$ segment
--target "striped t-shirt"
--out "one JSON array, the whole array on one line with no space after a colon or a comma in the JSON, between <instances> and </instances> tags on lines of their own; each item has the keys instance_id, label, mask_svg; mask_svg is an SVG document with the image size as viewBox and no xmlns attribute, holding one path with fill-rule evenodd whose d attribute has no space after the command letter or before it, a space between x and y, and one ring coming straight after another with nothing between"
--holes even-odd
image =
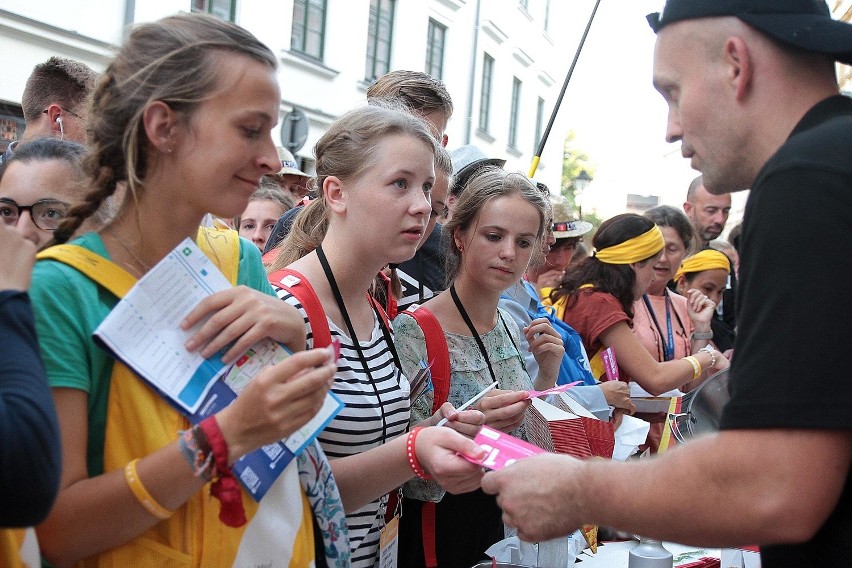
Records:
<instances>
[{"instance_id":1,"label":"striped t-shirt","mask_svg":"<svg viewBox=\"0 0 852 568\"><path fill-rule=\"evenodd\" d=\"M372 384L357 351L349 335L328 319L331 337L341 340L341 354L332 390L346 406L319 435L318 439L327 456L333 459L357 454L382 445L383 413L386 430L386 442L406 432L409 421L409 382L395 365L392 351L385 338L380 322L376 317L370 339L358 338L373 380ZM352 568L372 568L377 564L379 535L384 523L383 512L388 498L384 497L346 515L352 552ZM297 298L285 290L275 288L278 297L298 309L304 319L307 335L306 348L313 348L313 338L307 314Z\"/></svg>"}]
</instances>

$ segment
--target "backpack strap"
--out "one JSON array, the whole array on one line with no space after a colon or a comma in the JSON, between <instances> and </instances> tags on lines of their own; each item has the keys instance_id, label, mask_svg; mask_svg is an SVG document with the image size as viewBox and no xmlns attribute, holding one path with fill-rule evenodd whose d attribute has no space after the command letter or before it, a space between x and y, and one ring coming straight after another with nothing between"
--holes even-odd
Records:
<instances>
[{"instance_id":1,"label":"backpack strap","mask_svg":"<svg viewBox=\"0 0 852 568\"><path fill-rule=\"evenodd\" d=\"M286 290L296 298L305 310L311 329L314 348L325 347L331 344L331 335L325 311L314 289L306 278L298 271L288 268L284 268L273 272L268 275L269 283L275 287Z\"/></svg>"},{"instance_id":2,"label":"backpack strap","mask_svg":"<svg viewBox=\"0 0 852 568\"><path fill-rule=\"evenodd\" d=\"M433 404L432 413L436 412L448 399L450 378L450 363L448 347L443 330L438 320L428 308L414 304L410 309L403 312L414 319L420 327L424 334L428 360L432 362L431 373L433 388Z\"/></svg>"},{"instance_id":3,"label":"backpack strap","mask_svg":"<svg viewBox=\"0 0 852 568\"><path fill-rule=\"evenodd\" d=\"M413 318L420 327L424 334L428 360L432 362L431 367L431 374L433 389L433 404L432 411L433 415L448 399L450 378L450 363L448 346L443 330L434 314L427 308L414 304L407 310L403 312ZM421 533L425 564L426 568L432 568L437 567L436 539L436 503L424 500L421 511Z\"/></svg>"},{"instance_id":4,"label":"backpack strap","mask_svg":"<svg viewBox=\"0 0 852 568\"><path fill-rule=\"evenodd\" d=\"M137 281L135 277L113 262L81 246L70 244L63 244L50 247L37 254L37 260L56 260L74 268L110 292L119 299L124 297Z\"/></svg>"}]
</instances>

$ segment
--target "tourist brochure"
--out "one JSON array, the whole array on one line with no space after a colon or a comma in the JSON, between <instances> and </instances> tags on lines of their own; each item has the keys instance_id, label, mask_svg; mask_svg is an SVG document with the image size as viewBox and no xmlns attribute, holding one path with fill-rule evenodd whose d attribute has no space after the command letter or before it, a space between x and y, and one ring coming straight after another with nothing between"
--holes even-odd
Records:
<instances>
[{"instance_id":1,"label":"tourist brochure","mask_svg":"<svg viewBox=\"0 0 852 568\"><path fill-rule=\"evenodd\" d=\"M229 345L205 360L198 352L190 352L183 346L205 322L200 322L188 330L182 330L179 324L200 301L216 292L230 288L231 284L209 258L205 256L191 239L186 239L146 274L115 307L94 332L95 338L195 424L230 404L264 367L278 363L289 356L289 350L268 338L256 343L233 364L225 365L221 360ZM316 437L342 408L344 404L330 391L321 409L314 418L287 438L254 451L239 459L233 466L233 471L254 498L259 501L289 462Z\"/></svg>"}]
</instances>

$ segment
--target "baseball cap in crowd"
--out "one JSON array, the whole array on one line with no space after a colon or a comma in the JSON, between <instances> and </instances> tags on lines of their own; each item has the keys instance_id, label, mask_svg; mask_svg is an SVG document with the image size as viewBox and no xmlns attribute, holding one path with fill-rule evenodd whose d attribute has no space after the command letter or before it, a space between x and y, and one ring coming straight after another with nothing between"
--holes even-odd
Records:
<instances>
[{"instance_id":1,"label":"baseball cap in crowd","mask_svg":"<svg viewBox=\"0 0 852 568\"><path fill-rule=\"evenodd\" d=\"M458 196L468 180L475 171L484 166L492 166L503 167L506 161L505 159L489 158L482 150L475 146L471 145L464 145L450 152L453 168L454 183L450 190L450 194Z\"/></svg>"},{"instance_id":2,"label":"baseball cap in crowd","mask_svg":"<svg viewBox=\"0 0 852 568\"><path fill-rule=\"evenodd\" d=\"M593 227L591 223L575 219L569 203L563 196L551 197L553 216L553 233L556 240L561 239L575 237L579 237L589 232Z\"/></svg>"},{"instance_id":3,"label":"baseball cap in crowd","mask_svg":"<svg viewBox=\"0 0 852 568\"><path fill-rule=\"evenodd\" d=\"M824 0L667 0L662 12L648 14L647 19L655 34L667 25L678 21L706 17L734 16L758 30L780 42L808 51L826 54L843 63L852 64L852 24L832 19L828 6Z\"/></svg>"},{"instance_id":4,"label":"baseball cap in crowd","mask_svg":"<svg viewBox=\"0 0 852 568\"><path fill-rule=\"evenodd\" d=\"M276 147L281 164L281 170L272 175L282 175L289 174L308 178L312 176L305 173L298 169L298 165L293 154L290 151L283 147Z\"/></svg>"}]
</instances>

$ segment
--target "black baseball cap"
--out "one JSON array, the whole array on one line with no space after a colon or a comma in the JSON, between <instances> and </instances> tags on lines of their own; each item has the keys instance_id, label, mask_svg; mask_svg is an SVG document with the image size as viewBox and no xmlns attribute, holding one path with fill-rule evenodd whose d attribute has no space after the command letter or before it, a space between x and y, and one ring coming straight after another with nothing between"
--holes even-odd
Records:
<instances>
[{"instance_id":1,"label":"black baseball cap","mask_svg":"<svg viewBox=\"0 0 852 568\"><path fill-rule=\"evenodd\" d=\"M824 0L667 0L663 10L646 16L651 27L656 34L667 25L679 21L707 17L735 16L744 22L778 41L808 51L830 55L837 61L852 65L852 24L832 19L828 6Z\"/></svg>"}]
</instances>

